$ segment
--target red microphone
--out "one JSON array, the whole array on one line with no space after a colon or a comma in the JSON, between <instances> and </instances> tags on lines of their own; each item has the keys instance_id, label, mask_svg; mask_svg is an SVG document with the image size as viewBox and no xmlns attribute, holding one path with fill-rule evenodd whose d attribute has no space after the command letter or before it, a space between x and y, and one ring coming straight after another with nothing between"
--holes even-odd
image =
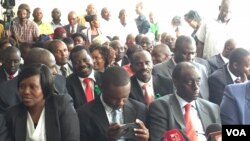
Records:
<instances>
[{"instance_id":1,"label":"red microphone","mask_svg":"<svg viewBox=\"0 0 250 141\"><path fill-rule=\"evenodd\" d=\"M182 134L178 129L174 129L166 131L164 133L164 141L186 141L186 140Z\"/></svg>"},{"instance_id":2,"label":"red microphone","mask_svg":"<svg viewBox=\"0 0 250 141\"><path fill-rule=\"evenodd\" d=\"M209 125L206 130L207 140L208 141L222 141L222 138L221 125L216 123L212 123L214 124Z\"/></svg>"}]
</instances>

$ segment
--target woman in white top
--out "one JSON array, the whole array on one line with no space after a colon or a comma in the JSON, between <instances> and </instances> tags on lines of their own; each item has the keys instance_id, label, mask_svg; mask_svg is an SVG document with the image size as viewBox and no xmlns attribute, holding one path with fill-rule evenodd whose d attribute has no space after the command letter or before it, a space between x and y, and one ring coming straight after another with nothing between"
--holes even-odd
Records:
<instances>
[{"instance_id":1,"label":"woman in white top","mask_svg":"<svg viewBox=\"0 0 250 141\"><path fill-rule=\"evenodd\" d=\"M83 30L83 33L87 36L89 44L91 44L91 43L94 39L95 38L99 36L102 36L102 32L100 30L100 21L97 15L95 14L93 15L89 15L85 16L85 19L88 23L89 21L90 27L88 28Z\"/></svg>"}]
</instances>

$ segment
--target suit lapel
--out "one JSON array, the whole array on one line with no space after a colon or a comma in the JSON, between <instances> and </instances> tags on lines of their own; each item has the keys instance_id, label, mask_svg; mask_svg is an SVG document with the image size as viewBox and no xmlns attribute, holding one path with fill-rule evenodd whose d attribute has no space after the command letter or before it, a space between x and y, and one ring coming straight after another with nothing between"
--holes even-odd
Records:
<instances>
[{"instance_id":1,"label":"suit lapel","mask_svg":"<svg viewBox=\"0 0 250 141\"><path fill-rule=\"evenodd\" d=\"M169 73L169 75L172 75L173 70L175 66L175 64L173 60L175 58L172 57L167 63L168 68L167 66L168 69L167 70ZM172 76L168 76L171 78L172 78Z\"/></svg>"},{"instance_id":2,"label":"suit lapel","mask_svg":"<svg viewBox=\"0 0 250 141\"><path fill-rule=\"evenodd\" d=\"M74 78L73 83L75 84L73 84L76 90L77 94L75 96L76 99L78 99L78 101L82 101L78 104L82 105L88 101L86 101L85 92L83 88L81 83L82 83L79 79L77 75L75 74L74 73Z\"/></svg>"},{"instance_id":3,"label":"suit lapel","mask_svg":"<svg viewBox=\"0 0 250 141\"><path fill-rule=\"evenodd\" d=\"M181 128L181 129L185 129L185 125L184 118L180 105L175 95L177 95L175 94L173 95L172 95L170 99L171 99L170 101L170 105L174 105L172 106L171 107L172 111L171 111L176 121L179 125Z\"/></svg>"},{"instance_id":4,"label":"suit lapel","mask_svg":"<svg viewBox=\"0 0 250 141\"><path fill-rule=\"evenodd\" d=\"M246 86L245 90L242 91L245 93L246 105L245 111L242 111L246 113L244 118L246 121L248 125L250 122L249 117L250 113L249 109L250 111L250 97L249 93L250 87L250 81L249 81L245 84Z\"/></svg>"},{"instance_id":5,"label":"suit lapel","mask_svg":"<svg viewBox=\"0 0 250 141\"><path fill-rule=\"evenodd\" d=\"M137 100L143 103L145 103L145 101L143 93L141 88L139 84L135 75L131 77L131 88L132 98Z\"/></svg>"},{"instance_id":6,"label":"suit lapel","mask_svg":"<svg viewBox=\"0 0 250 141\"><path fill-rule=\"evenodd\" d=\"M51 96L49 99L47 99L45 106L45 122L46 134L46 138L47 140L51 140L55 141L60 140L59 133L57 132L61 130L57 129L61 127L60 126L57 120L58 116L57 114L58 114L55 110L54 106L53 105L53 100Z\"/></svg>"},{"instance_id":7,"label":"suit lapel","mask_svg":"<svg viewBox=\"0 0 250 141\"><path fill-rule=\"evenodd\" d=\"M102 133L107 134L105 133L109 127L109 123L106 112L104 108L104 107L101 102L100 97L98 97L95 101L94 99L94 103L93 108L90 109L92 109L92 113L90 113L94 115L93 117L97 118L94 120L97 121L97 125L98 125L103 129L101 130L105 132Z\"/></svg>"},{"instance_id":8,"label":"suit lapel","mask_svg":"<svg viewBox=\"0 0 250 141\"><path fill-rule=\"evenodd\" d=\"M123 111L124 123L128 123L135 122L136 116L136 112L133 107L129 100L128 100L125 105L124 104Z\"/></svg>"},{"instance_id":9,"label":"suit lapel","mask_svg":"<svg viewBox=\"0 0 250 141\"><path fill-rule=\"evenodd\" d=\"M198 114L201 120L203 127L203 128L208 127L211 122L211 119L209 118L210 116L209 117L209 112L208 112L206 107L203 106L203 104L201 104L199 98L195 101L195 103L197 108ZM206 130L205 128L204 130Z\"/></svg>"},{"instance_id":10,"label":"suit lapel","mask_svg":"<svg viewBox=\"0 0 250 141\"><path fill-rule=\"evenodd\" d=\"M223 67L223 69L225 73L226 85L231 84L235 83L234 82L231 77L227 68L227 64L226 63Z\"/></svg>"},{"instance_id":11,"label":"suit lapel","mask_svg":"<svg viewBox=\"0 0 250 141\"><path fill-rule=\"evenodd\" d=\"M27 125L26 127L27 119L27 111L24 105L22 103L21 105L18 116L20 116L16 118L15 129L16 129L15 134L17 141L24 141L26 138L26 129Z\"/></svg>"}]
</instances>

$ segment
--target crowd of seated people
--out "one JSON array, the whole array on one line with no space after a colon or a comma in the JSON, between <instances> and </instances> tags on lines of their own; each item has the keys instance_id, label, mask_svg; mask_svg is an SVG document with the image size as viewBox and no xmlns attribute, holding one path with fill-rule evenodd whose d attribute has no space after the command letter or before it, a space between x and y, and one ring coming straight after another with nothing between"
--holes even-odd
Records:
<instances>
[{"instance_id":1,"label":"crowd of seated people","mask_svg":"<svg viewBox=\"0 0 250 141\"><path fill-rule=\"evenodd\" d=\"M51 13L52 19L51 23L46 23L42 20L43 16L42 9L37 6L32 13L28 4L19 4L17 15L9 33L5 31L0 40L0 140L9 141L29 141L33 140L46 141L86 141L163 141L167 132L176 129L186 139L192 141L207 141L206 130L211 124L249 124L249 111L240 101L249 98L250 58L250 50L245 49L237 46L237 42L234 38L222 35L221 40L213 37L218 27L213 29L213 26L219 24L222 29L230 23L230 0L222 0L218 17L214 22L201 21L197 11L191 10L181 17L176 16L178 20L183 18L195 30L189 34L182 32L182 27L175 27L175 31L162 31L160 27L155 20L152 11L146 16L142 2L137 3L135 7L138 17L132 22L127 20L126 9L121 9L117 16L117 23L110 20L111 10L104 6L102 12L98 13L93 2L86 6L86 15L79 15L74 11L68 12L68 25L61 24L61 10L55 7ZM28 18L33 14L33 22ZM217 42L223 42L219 48ZM124 127L130 133L125 133Z\"/></svg>"}]
</instances>

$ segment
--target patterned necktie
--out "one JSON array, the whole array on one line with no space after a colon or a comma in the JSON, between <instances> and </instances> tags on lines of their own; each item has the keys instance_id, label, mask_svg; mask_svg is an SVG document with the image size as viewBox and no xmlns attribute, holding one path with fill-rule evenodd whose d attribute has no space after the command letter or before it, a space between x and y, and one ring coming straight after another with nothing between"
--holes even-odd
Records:
<instances>
[{"instance_id":1,"label":"patterned necktie","mask_svg":"<svg viewBox=\"0 0 250 141\"><path fill-rule=\"evenodd\" d=\"M66 77L67 77L67 71L66 67L62 66L61 66L60 70L61 70L63 76Z\"/></svg>"},{"instance_id":2,"label":"patterned necktie","mask_svg":"<svg viewBox=\"0 0 250 141\"><path fill-rule=\"evenodd\" d=\"M83 81L85 84L86 85L85 90L86 98L87 102L89 102L93 100L94 99L92 89L90 83L90 78L85 78Z\"/></svg>"},{"instance_id":3,"label":"patterned necktie","mask_svg":"<svg viewBox=\"0 0 250 141\"><path fill-rule=\"evenodd\" d=\"M146 104L149 106L149 105L153 100L153 96L150 92L149 88L150 86L146 83L145 83L142 88L143 88L144 92L144 96Z\"/></svg>"},{"instance_id":4,"label":"patterned necktie","mask_svg":"<svg viewBox=\"0 0 250 141\"><path fill-rule=\"evenodd\" d=\"M192 123L191 116L191 109L192 105L189 103L185 105L185 117L186 129L186 133L190 140L193 141L198 141L196 133Z\"/></svg>"}]
</instances>

